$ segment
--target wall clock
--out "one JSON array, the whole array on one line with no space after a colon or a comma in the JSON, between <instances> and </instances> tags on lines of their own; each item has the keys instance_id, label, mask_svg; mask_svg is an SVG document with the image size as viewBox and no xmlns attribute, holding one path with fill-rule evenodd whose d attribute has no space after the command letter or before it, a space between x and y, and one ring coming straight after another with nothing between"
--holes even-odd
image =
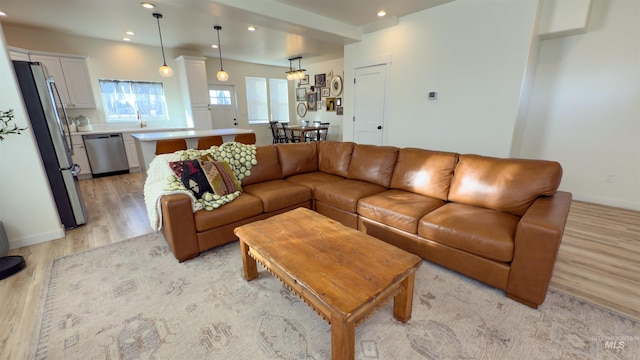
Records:
<instances>
[{"instance_id":1,"label":"wall clock","mask_svg":"<svg viewBox=\"0 0 640 360\"><path fill-rule=\"evenodd\" d=\"M337 75L332 78L330 86L331 90L331 94L334 96L340 95L342 91L343 84L342 80L342 76Z\"/></svg>"},{"instance_id":2,"label":"wall clock","mask_svg":"<svg viewBox=\"0 0 640 360\"><path fill-rule=\"evenodd\" d=\"M307 112L307 108L305 104L303 103L298 103L297 106L297 114L299 117L303 117L305 116Z\"/></svg>"}]
</instances>

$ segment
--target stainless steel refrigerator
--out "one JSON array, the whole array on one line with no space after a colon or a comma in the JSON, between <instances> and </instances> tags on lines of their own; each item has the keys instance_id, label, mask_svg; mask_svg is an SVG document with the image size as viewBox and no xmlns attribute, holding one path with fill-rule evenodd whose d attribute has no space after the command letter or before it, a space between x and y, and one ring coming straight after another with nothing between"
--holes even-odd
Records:
<instances>
[{"instance_id":1,"label":"stainless steel refrigerator","mask_svg":"<svg viewBox=\"0 0 640 360\"><path fill-rule=\"evenodd\" d=\"M71 156L73 150L69 128L67 115L52 77L48 77L42 64L37 62L13 61L15 71L30 121L30 128L34 133L39 150L60 218L61 222L66 229L74 228L87 222L87 213L78 187L76 175L80 170L78 165L73 163Z\"/></svg>"}]
</instances>

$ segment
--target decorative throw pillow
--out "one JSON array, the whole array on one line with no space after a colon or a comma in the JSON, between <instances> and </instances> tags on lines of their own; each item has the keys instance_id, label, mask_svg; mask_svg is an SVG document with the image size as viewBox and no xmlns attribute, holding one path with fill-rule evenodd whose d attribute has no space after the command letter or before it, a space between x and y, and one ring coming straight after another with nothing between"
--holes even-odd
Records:
<instances>
[{"instance_id":1,"label":"decorative throw pillow","mask_svg":"<svg viewBox=\"0 0 640 360\"><path fill-rule=\"evenodd\" d=\"M217 195L225 195L233 193L237 191L242 191L241 185L233 171L228 163L223 161L221 162L214 161L204 155L200 160L200 164L209 183L213 191Z\"/></svg>"},{"instance_id":2,"label":"decorative throw pillow","mask_svg":"<svg viewBox=\"0 0 640 360\"><path fill-rule=\"evenodd\" d=\"M186 160L171 162L169 164L172 170L181 181L185 187L193 192L196 199L200 199L206 192L213 192L208 180L198 160Z\"/></svg>"}]
</instances>

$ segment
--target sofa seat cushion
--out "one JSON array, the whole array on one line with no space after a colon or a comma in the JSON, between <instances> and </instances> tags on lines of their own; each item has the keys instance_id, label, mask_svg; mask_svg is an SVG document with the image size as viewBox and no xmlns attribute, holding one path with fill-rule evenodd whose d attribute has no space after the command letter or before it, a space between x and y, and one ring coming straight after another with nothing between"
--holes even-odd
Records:
<instances>
[{"instance_id":1,"label":"sofa seat cushion","mask_svg":"<svg viewBox=\"0 0 640 360\"><path fill-rule=\"evenodd\" d=\"M358 200L365 197L386 191L385 187L362 181L349 179L332 182L317 186L314 193L315 200L352 213L356 213Z\"/></svg>"},{"instance_id":2,"label":"sofa seat cushion","mask_svg":"<svg viewBox=\"0 0 640 360\"><path fill-rule=\"evenodd\" d=\"M291 183L284 180L273 180L265 182L249 185L244 187L244 191L262 200L264 212L269 212L282 209L287 207L296 205L311 200L311 189L305 186Z\"/></svg>"},{"instance_id":3,"label":"sofa seat cushion","mask_svg":"<svg viewBox=\"0 0 640 360\"><path fill-rule=\"evenodd\" d=\"M194 219L197 232L203 232L239 221L261 214L263 211L262 201L256 197L242 192L235 200L224 205L212 211L200 210L194 213Z\"/></svg>"},{"instance_id":4,"label":"sofa seat cushion","mask_svg":"<svg viewBox=\"0 0 640 360\"><path fill-rule=\"evenodd\" d=\"M445 204L445 201L438 199L401 190L394 189L360 199L358 202L357 209L358 214L367 218L404 231L416 234L418 227L418 221L426 214Z\"/></svg>"},{"instance_id":5,"label":"sofa seat cushion","mask_svg":"<svg viewBox=\"0 0 640 360\"><path fill-rule=\"evenodd\" d=\"M509 213L457 203L448 203L429 213L420 219L418 227L418 235L453 248L461 250L489 259L506 263L512 261L513 257L515 232L520 218Z\"/></svg>"},{"instance_id":6,"label":"sofa seat cushion","mask_svg":"<svg viewBox=\"0 0 640 360\"><path fill-rule=\"evenodd\" d=\"M303 185L312 189L312 195L316 187L323 184L344 180L344 178L340 176L328 174L323 172L313 172L291 176L285 179L285 180L296 184Z\"/></svg>"}]
</instances>

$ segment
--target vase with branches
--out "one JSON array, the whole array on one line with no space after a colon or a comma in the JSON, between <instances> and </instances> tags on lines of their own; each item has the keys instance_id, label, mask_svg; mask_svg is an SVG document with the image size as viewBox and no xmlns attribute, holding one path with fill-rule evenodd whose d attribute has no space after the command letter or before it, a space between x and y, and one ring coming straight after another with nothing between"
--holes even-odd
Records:
<instances>
[{"instance_id":1,"label":"vase with branches","mask_svg":"<svg viewBox=\"0 0 640 360\"><path fill-rule=\"evenodd\" d=\"M0 141L4 140L6 135L11 134L22 134L20 133L28 128L21 128L16 125L11 123L14 117L13 110L12 108L7 111L0 111Z\"/></svg>"}]
</instances>

